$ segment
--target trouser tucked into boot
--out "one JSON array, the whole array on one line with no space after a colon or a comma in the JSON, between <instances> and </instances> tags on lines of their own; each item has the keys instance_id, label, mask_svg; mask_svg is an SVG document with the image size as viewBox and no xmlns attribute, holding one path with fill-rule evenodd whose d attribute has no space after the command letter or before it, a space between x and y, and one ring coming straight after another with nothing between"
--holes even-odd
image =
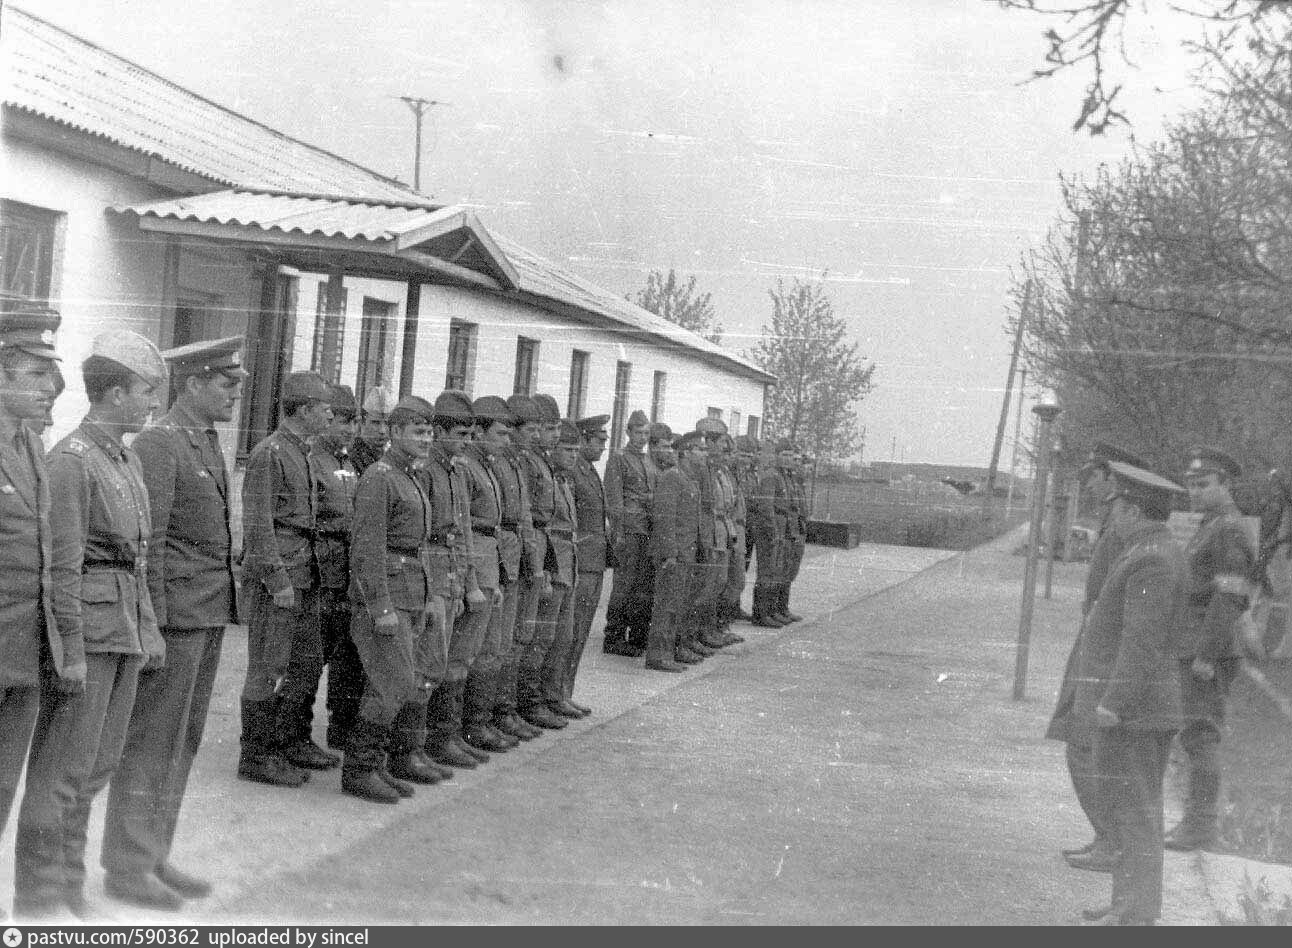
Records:
<instances>
[{"instance_id":1,"label":"trouser tucked into boot","mask_svg":"<svg viewBox=\"0 0 1292 948\"><path fill-rule=\"evenodd\" d=\"M390 732L389 727L359 716L351 729L342 766L342 790L347 793L373 802L386 803L397 803L400 798L399 792L380 776L380 771L384 766L386 758L386 747Z\"/></svg>"}]
</instances>

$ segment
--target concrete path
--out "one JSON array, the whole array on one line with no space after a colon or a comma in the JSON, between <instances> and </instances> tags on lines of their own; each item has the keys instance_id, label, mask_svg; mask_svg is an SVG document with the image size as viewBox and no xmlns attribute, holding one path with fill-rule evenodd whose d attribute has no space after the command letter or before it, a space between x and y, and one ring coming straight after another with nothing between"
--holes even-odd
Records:
<instances>
[{"instance_id":1,"label":"concrete path","mask_svg":"<svg viewBox=\"0 0 1292 948\"><path fill-rule=\"evenodd\" d=\"M1057 851L1089 837L1068 785L1060 745L1041 738L1075 627L1084 566L1058 564L1052 600L1038 599L1027 700L1010 700L1023 559L1011 555L1018 533L965 554L869 545L846 551L811 548L792 604L807 620L776 632L737 626L748 639L678 676L645 671L639 661L603 654L595 632L579 679L578 698L596 709L592 717L518 748L396 806L372 806L339 793L337 772L318 774L300 791L269 788L236 780L237 700L246 649L239 629L230 632L206 742L197 763L176 849L176 862L215 879L218 893L180 916L192 923L769 924L1075 924L1080 908L1107 902L1109 876L1068 870ZM1216 919L1200 857L1168 854L1166 923L1207 924ZM96 870L88 888L108 923L179 921L175 916L144 915L103 899ZM0 886L11 892L11 850L0 863ZM97 854L100 800L90 854Z\"/></svg>"}]
</instances>

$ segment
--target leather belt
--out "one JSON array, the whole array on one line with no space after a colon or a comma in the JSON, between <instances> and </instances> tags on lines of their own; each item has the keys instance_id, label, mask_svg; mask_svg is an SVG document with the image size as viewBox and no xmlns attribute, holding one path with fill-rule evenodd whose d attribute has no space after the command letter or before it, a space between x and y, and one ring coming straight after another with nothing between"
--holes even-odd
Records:
<instances>
[{"instance_id":1,"label":"leather belt","mask_svg":"<svg viewBox=\"0 0 1292 948\"><path fill-rule=\"evenodd\" d=\"M496 537L497 533L498 527L492 526L472 525L472 531L485 536Z\"/></svg>"}]
</instances>

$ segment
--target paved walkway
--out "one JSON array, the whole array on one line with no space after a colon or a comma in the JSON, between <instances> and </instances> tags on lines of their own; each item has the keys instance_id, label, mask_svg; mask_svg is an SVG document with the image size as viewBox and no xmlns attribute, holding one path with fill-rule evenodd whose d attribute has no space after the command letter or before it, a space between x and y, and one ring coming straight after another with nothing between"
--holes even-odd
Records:
<instances>
[{"instance_id":1,"label":"paved walkway","mask_svg":"<svg viewBox=\"0 0 1292 948\"><path fill-rule=\"evenodd\" d=\"M1107 901L1108 876L1068 870L1057 851L1089 836L1066 780L1061 746L1042 737L1076 621L1084 565L1057 565L1053 599L1038 599L1026 701L1010 700L1022 566L1017 533L965 554L867 545L845 551L811 547L793 602L807 621L776 631L737 627L749 639L678 676L646 672L637 661L603 654L594 632L577 693L596 713L392 807L366 804L339 793L337 772L318 774L300 791L269 788L236 780L237 696L245 661L245 638L236 627L229 636L208 731L194 774L175 854L176 862L214 878L218 894L179 916L144 915L102 898L98 871L92 870L88 895L104 909L103 922L284 923L1076 924L1080 908ZM1216 858L1168 853L1166 923L1209 924L1235 873ZM0 891L11 892L11 835L0 866ZM103 801L99 801L89 852L96 854Z\"/></svg>"}]
</instances>

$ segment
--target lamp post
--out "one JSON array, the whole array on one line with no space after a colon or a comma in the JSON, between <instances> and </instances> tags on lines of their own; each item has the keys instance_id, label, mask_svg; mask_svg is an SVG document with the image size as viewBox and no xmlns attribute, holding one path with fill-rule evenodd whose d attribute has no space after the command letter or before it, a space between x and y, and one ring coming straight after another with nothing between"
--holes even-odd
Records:
<instances>
[{"instance_id":1,"label":"lamp post","mask_svg":"<svg viewBox=\"0 0 1292 948\"><path fill-rule=\"evenodd\" d=\"M1036 443L1037 468L1032 498L1032 508L1027 549L1017 645L1013 698L1021 701L1025 695L1031 630L1037 577L1038 553L1045 516L1045 504L1052 447L1052 425L1060 410L1052 394L1048 393L1032 410L1038 420Z\"/></svg>"}]
</instances>

